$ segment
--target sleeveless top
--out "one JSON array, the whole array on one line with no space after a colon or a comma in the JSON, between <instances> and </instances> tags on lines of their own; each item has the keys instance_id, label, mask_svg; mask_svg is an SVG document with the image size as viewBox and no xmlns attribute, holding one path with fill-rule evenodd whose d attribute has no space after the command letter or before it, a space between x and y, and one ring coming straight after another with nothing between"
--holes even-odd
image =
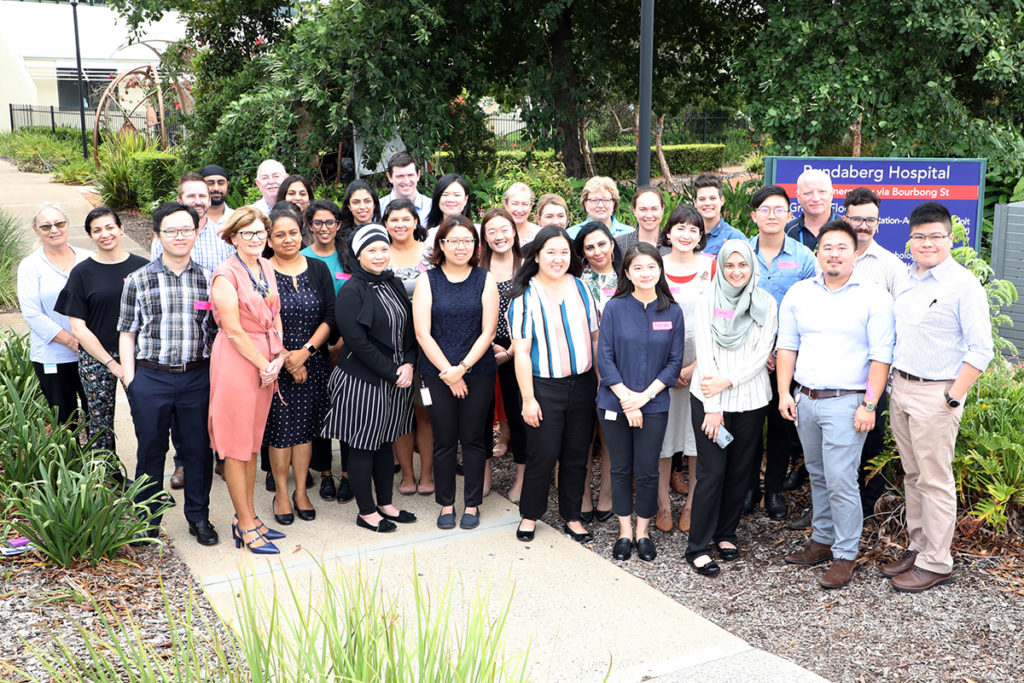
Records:
<instances>
[{"instance_id":1,"label":"sleeveless top","mask_svg":"<svg viewBox=\"0 0 1024 683\"><path fill-rule=\"evenodd\" d=\"M463 282L450 282L441 268L429 269L425 275L428 279L432 297L431 320L431 335L451 364L457 364L464 359L482 332L482 295L488 271L475 266ZM470 371L474 374L496 373L497 366L490 345ZM436 377L440 371L430 361L425 353L420 353L419 369L422 375Z\"/></svg>"}]
</instances>

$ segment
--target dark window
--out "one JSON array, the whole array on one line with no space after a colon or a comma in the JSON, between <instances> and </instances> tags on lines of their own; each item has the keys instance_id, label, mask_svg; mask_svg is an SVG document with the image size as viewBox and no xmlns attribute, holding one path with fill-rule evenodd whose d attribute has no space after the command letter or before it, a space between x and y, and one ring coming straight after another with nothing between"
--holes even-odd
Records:
<instances>
[{"instance_id":1,"label":"dark window","mask_svg":"<svg viewBox=\"0 0 1024 683\"><path fill-rule=\"evenodd\" d=\"M116 75L115 70L95 69L83 69L83 86L88 110L95 110L104 91L110 82ZM77 73L77 68L57 68L57 77L58 103L60 109L79 109L79 95Z\"/></svg>"}]
</instances>

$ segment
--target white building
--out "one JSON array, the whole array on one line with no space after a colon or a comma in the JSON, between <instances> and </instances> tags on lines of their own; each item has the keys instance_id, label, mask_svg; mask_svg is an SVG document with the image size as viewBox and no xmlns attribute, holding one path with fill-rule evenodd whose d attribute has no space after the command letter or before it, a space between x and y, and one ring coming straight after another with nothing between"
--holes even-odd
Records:
<instances>
[{"instance_id":1,"label":"white building","mask_svg":"<svg viewBox=\"0 0 1024 683\"><path fill-rule=\"evenodd\" d=\"M10 130L13 116L18 122L31 115L32 125L50 125L52 106L56 125L79 127L78 112L79 100L72 7L68 1L51 2L0 0L0 131ZM103 91L114 76L141 65L157 65L158 59L155 53L143 44L128 45L129 30L114 10L103 5L101 0L80 0L77 10L83 74L87 102L87 127L92 128L92 116ZM166 43L157 41L176 41L184 36L184 25L175 13L170 13L160 21L149 26L143 39L152 41L161 51ZM31 105L35 113L18 110L22 105ZM127 97L131 99L132 93L122 92Z\"/></svg>"}]
</instances>

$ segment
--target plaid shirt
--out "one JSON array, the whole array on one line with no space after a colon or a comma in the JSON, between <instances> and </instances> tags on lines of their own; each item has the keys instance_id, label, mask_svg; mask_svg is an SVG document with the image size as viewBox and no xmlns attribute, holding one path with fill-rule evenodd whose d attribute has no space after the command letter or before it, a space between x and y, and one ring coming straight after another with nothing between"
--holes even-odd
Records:
<instances>
[{"instance_id":1,"label":"plaid shirt","mask_svg":"<svg viewBox=\"0 0 1024 683\"><path fill-rule=\"evenodd\" d=\"M157 259L126 277L121 299L118 331L137 333L136 346L136 358L163 365L180 365L197 361L208 357L215 330L210 304L209 290L212 274L193 260L179 277L166 267L161 259Z\"/></svg>"}]
</instances>

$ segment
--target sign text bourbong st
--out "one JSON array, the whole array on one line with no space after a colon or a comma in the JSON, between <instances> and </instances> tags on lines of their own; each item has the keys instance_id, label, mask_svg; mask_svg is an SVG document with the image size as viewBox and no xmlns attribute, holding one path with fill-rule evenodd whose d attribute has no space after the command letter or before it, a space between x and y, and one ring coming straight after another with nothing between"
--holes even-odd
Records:
<instances>
[{"instance_id":1,"label":"sign text bourbong st","mask_svg":"<svg viewBox=\"0 0 1024 683\"><path fill-rule=\"evenodd\" d=\"M802 212L795 196L798 176L806 170L817 169L829 174L834 188L833 211L838 217L844 213L843 202L847 191L859 187L869 187L881 197L880 224L876 239L881 245L909 262L907 250L909 216L914 207L926 201L939 201L962 221L967 230L968 243L977 250L979 246L980 228L984 203L985 159L846 158L837 157L767 157L765 182L778 184L785 188L792 199L791 207L795 216Z\"/></svg>"}]
</instances>

